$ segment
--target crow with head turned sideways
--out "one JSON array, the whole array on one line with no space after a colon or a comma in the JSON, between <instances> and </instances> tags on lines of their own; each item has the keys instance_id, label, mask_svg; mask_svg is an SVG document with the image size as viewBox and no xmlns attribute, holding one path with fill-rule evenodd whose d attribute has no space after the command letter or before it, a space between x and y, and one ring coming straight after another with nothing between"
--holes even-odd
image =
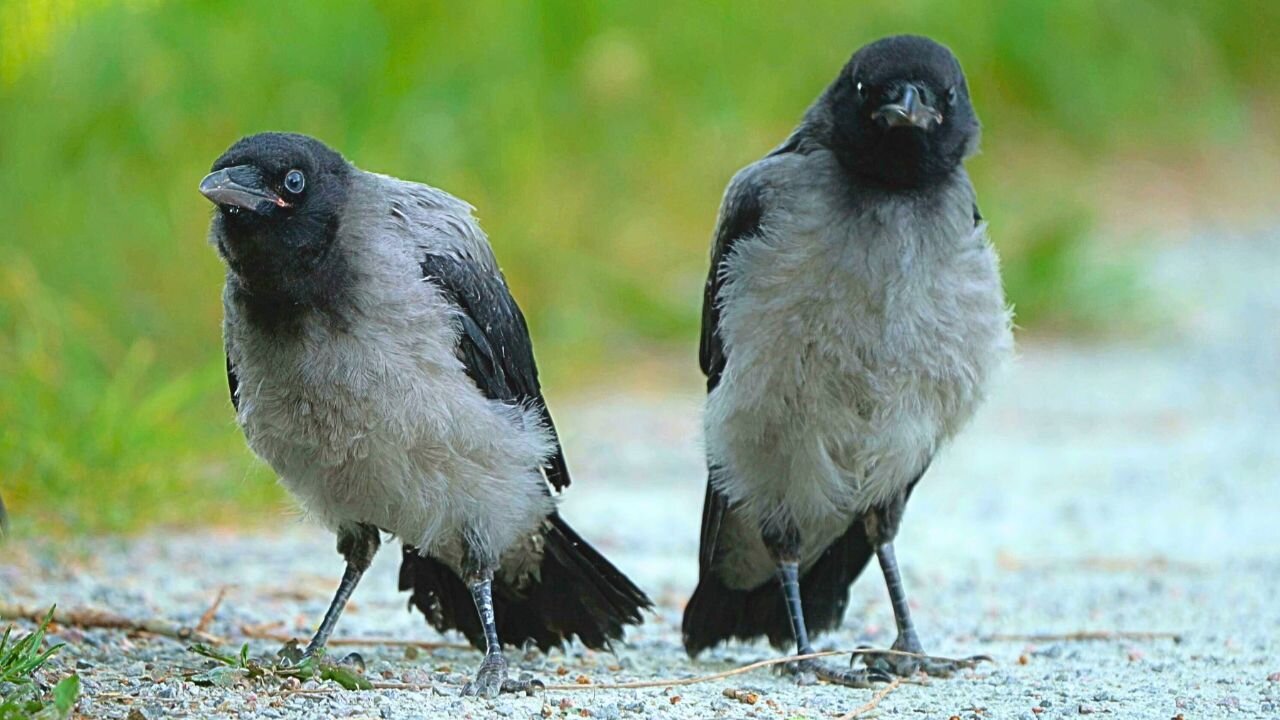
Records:
<instances>
[{"instance_id":1,"label":"crow with head turned sideways","mask_svg":"<svg viewBox=\"0 0 1280 720\"><path fill-rule=\"evenodd\" d=\"M557 512L552 493L570 484L564 456L540 389L527 327L469 205L438 189L360 170L318 140L296 134L266 133L243 138L217 160L199 190L216 205L210 237L228 267L223 297L227 375L238 422L252 450L269 463L306 510L334 531L347 570L305 657L322 649L349 597L380 545L382 531L404 542L399 585L436 628L460 630L486 657L463 693L490 696L538 685L509 679L500 644L558 646L575 636L590 648L606 647L651 604L643 592L573 531Z\"/></svg>"},{"instance_id":2,"label":"crow with head turned sideways","mask_svg":"<svg viewBox=\"0 0 1280 720\"><path fill-rule=\"evenodd\" d=\"M1003 297L997 263L962 163L977 147L979 127L960 65L948 49L924 37L898 36L875 41L856 52L782 146L737 173L727 189L717 224L705 294L700 359L708 387L704 424L709 475L702 522L699 584L684 613L684 645L691 655L727 639L765 636L778 647L794 642L800 654L812 651L809 635L839 626L850 587L873 555L879 558L897 624L896 650L922 654L892 546L908 499L935 454L975 412L993 372L1012 351L1011 318ZM858 686L921 670L942 675L973 662L868 653L866 668L835 669L810 660L791 667L800 677Z\"/></svg>"}]
</instances>

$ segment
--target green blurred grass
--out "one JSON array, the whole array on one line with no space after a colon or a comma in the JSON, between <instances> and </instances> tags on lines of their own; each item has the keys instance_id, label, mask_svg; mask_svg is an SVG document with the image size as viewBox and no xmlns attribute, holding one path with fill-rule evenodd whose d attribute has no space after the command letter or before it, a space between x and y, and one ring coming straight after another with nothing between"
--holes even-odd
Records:
<instances>
[{"instance_id":1,"label":"green blurred grass","mask_svg":"<svg viewBox=\"0 0 1280 720\"><path fill-rule=\"evenodd\" d=\"M779 142L856 46L883 34L912 30L950 43L964 62L986 131L985 152L969 164L1005 263L1008 288L1023 327L1090 332L1107 323L1114 304L1134 294L1127 269L1090 266L1082 249L1096 224L1089 170L1115 151L1168 155L1242 143L1249 136L1247 100L1272 93L1280 57L1273 39L1280 3L1082 2L884 0L810 3L484 2L461 3L159 2L4 0L0 7L0 372L0 484L19 531L103 531L278 513L281 499L265 470L250 460L232 423L219 356L220 264L203 239L210 210L194 187L215 156L242 134L269 129L297 130L324 138L364 168L436 184L475 203L532 326L544 376L561 388L654 346L677 348L692 360L708 240L721 191L732 173Z\"/></svg>"}]
</instances>

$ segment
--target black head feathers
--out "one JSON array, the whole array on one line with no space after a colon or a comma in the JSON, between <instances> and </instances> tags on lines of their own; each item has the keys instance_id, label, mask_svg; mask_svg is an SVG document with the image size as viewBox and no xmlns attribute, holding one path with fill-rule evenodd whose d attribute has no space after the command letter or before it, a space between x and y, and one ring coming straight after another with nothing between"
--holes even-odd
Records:
<instances>
[{"instance_id":1,"label":"black head feathers","mask_svg":"<svg viewBox=\"0 0 1280 720\"><path fill-rule=\"evenodd\" d=\"M200 183L200 192L218 207L211 226L211 239L229 267L232 288L254 298L254 306L270 319L322 304L333 294L341 260L332 251L356 171L341 155L314 138L298 134L272 132L252 135L237 142L215 161L209 174Z\"/></svg>"},{"instance_id":2,"label":"black head feathers","mask_svg":"<svg viewBox=\"0 0 1280 720\"><path fill-rule=\"evenodd\" d=\"M977 147L979 124L971 104L967 84L958 60L949 49L925 37L904 35L885 38L864 46L854 54L820 101L827 116L825 142L849 171L863 180L888 187L905 189L929 186L951 175Z\"/></svg>"}]
</instances>

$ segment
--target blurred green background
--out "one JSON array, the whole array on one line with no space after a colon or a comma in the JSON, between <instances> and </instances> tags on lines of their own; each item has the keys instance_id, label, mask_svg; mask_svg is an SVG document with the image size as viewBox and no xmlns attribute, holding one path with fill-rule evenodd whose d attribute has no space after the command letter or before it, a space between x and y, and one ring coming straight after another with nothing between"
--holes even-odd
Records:
<instances>
[{"instance_id":1,"label":"blurred green background","mask_svg":"<svg viewBox=\"0 0 1280 720\"><path fill-rule=\"evenodd\" d=\"M361 167L437 185L474 203L529 320L553 403L607 377L627 386L697 388L696 332L708 243L722 189L734 172L779 142L856 47L883 34L917 31L950 44L965 65L985 132L983 153L968 164L999 249L1023 334L1093 338L1133 327L1142 294L1134 282L1132 243L1200 222L1232 222L1266 206L1276 189L1280 3L1129 0L1069 2L879 0L805 3L681 2L114 2L107 0L0 0L0 488L20 533L120 531L155 525L278 517L285 503L267 471L245 451L227 400L220 341L220 263L204 238L211 209L194 188L214 158L240 135L270 129L301 131L325 139Z\"/></svg>"}]
</instances>

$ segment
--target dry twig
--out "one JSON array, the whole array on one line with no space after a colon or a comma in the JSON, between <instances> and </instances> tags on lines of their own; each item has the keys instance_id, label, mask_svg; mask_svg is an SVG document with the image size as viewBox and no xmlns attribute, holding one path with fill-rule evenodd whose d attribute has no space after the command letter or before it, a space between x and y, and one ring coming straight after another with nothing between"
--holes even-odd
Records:
<instances>
[{"instance_id":1,"label":"dry twig","mask_svg":"<svg viewBox=\"0 0 1280 720\"><path fill-rule=\"evenodd\" d=\"M1196 574L1206 572L1203 565L1168 559L1162 556L1146 557L1098 557L1094 556L1070 559L1032 560L1001 553L996 560L1003 569L1018 572L1028 571L1037 572L1068 572L1080 569L1099 572L1127 572L1150 573L1178 572Z\"/></svg>"},{"instance_id":2,"label":"dry twig","mask_svg":"<svg viewBox=\"0 0 1280 720\"><path fill-rule=\"evenodd\" d=\"M714 681L768 667L795 661L847 654L847 651L824 651L808 654L763 660L729 670L697 677L625 682L621 683L603 683L563 684L545 685L543 689L550 691L594 690L638 689L682 686ZM373 682L374 689L410 690L418 691L425 690L430 686L424 686L401 683L385 683Z\"/></svg>"},{"instance_id":3,"label":"dry twig","mask_svg":"<svg viewBox=\"0 0 1280 720\"><path fill-rule=\"evenodd\" d=\"M226 645L229 639L206 632L207 621L216 611L223 596L225 587L194 629L167 620L154 618L135 620L107 611L92 609L56 609L53 619L55 623L71 627L84 628L116 629L162 636L185 642L194 641L212 645ZM327 642L330 646L370 646L413 647L426 650L443 649L470 649L469 645L456 643L420 641L386 638L348 638L334 637ZM18 604L0 602L0 619L23 619L39 622L48 610ZM241 627L244 638L285 642L295 638L283 633L265 632L254 628Z\"/></svg>"},{"instance_id":4,"label":"dry twig","mask_svg":"<svg viewBox=\"0 0 1280 720\"><path fill-rule=\"evenodd\" d=\"M211 604L201 616L195 628L196 631L205 632L214 619L217 611L222 603L227 593L229 587L224 585L220 587L215 598Z\"/></svg>"},{"instance_id":5,"label":"dry twig","mask_svg":"<svg viewBox=\"0 0 1280 720\"><path fill-rule=\"evenodd\" d=\"M1117 640L1125 640L1146 641L1166 639L1172 640L1176 643L1181 641L1181 634L1170 632L1137 632L1115 631L1078 631L1064 634L994 634L981 637L981 642L1005 642L1009 641L1026 642L1096 641Z\"/></svg>"},{"instance_id":6,"label":"dry twig","mask_svg":"<svg viewBox=\"0 0 1280 720\"><path fill-rule=\"evenodd\" d=\"M722 672L689 678L671 679L617 683L596 683L553 685L546 685L545 690L595 690L634 689L690 685L717 680L753 671L758 669L801 660L848 654L848 651L824 651L807 654L764 660Z\"/></svg>"},{"instance_id":7,"label":"dry twig","mask_svg":"<svg viewBox=\"0 0 1280 720\"><path fill-rule=\"evenodd\" d=\"M186 627L163 619L147 619L135 620L106 611L91 609L69 609L57 608L52 619L57 624L74 627L114 629L158 635L182 641L198 641L208 643L223 643L222 639L195 628ZM23 619L39 622L48 611L42 608L26 607L19 604L0 602L0 619Z\"/></svg>"},{"instance_id":8,"label":"dry twig","mask_svg":"<svg viewBox=\"0 0 1280 720\"><path fill-rule=\"evenodd\" d=\"M891 649L860 648L852 652L852 656L856 659L859 655L872 656L901 656L933 661L943 663L950 663L961 665L971 662L994 662L993 658L983 655L965 659L958 659L899 650Z\"/></svg>"},{"instance_id":9,"label":"dry twig","mask_svg":"<svg viewBox=\"0 0 1280 720\"><path fill-rule=\"evenodd\" d=\"M356 638L332 637L327 641L326 646L369 646L412 647L424 650L451 649L462 650L472 649L471 645L459 643L407 640L399 639L374 637L370 638ZM285 633L269 632L246 626L242 626L241 633L245 638L274 641L284 643L298 639Z\"/></svg>"},{"instance_id":10,"label":"dry twig","mask_svg":"<svg viewBox=\"0 0 1280 720\"><path fill-rule=\"evenodd\" d=\"M867 703L844 714L839 716L838 720L849 720L863 715L876 708L883 699L903 684L904 678L898 677L876 693Z\"/></svg>"},{"instance_id":11,"label":"dry twig","mask_svg":"<svg viewBox=\"0 0 1280 720\"><path fill-rule=\"evenodd\" d=\"M546 691L605 690L659 688L691 685L719 680L772 666L798 661L846 654L848 651L824 651L809 654L790 656L759 661L721 672L688 678L677 678L617 683L585 683L545 685L542 689ZM904 678L895 678L891 683L877 693L869 703L844 716L840 720L856 717L874 708L884 697L903 684L909 684L914 682ZM433 686L396 682L371 682L374 690L392 690L423 691L431 690Z\"/></svg>"}]
</instances>

